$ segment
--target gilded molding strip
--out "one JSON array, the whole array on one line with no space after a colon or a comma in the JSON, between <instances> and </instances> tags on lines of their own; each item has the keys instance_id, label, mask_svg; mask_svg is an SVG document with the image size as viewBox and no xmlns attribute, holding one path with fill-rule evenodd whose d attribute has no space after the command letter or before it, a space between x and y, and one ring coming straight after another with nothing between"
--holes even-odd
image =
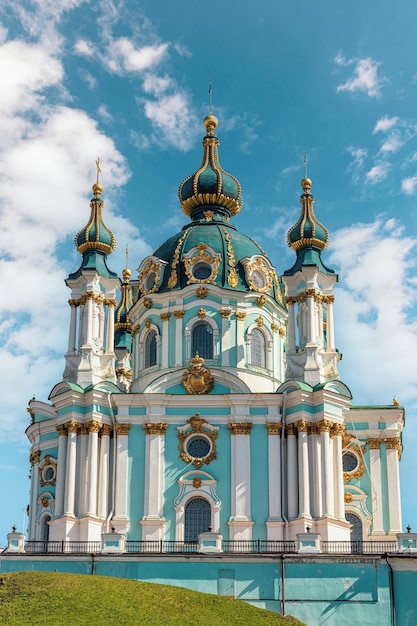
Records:
<instances>
[{"instance_id":1,"label":"gilded molding strip","mask_svg":"<svg viewBox=\"0 0 417 626\"><path fill-rule=\"evenodd\" d=\"M179 261L179 257L181 246L184 240L189 232L191 228L190 226L184 233L179 240L175 249L171 266L171 273L170 277L168 281L168 288L172 289L176 286L178 281L177 266Z\"/></svg>"},{"instance_id":2,"label":"gilded molding strip","mask_svg":"<svg viewBox=\"0 0 417 626\"><path fill-rule=\"evenodd\" d=\"M236 265L236 261L229 234L226 228L222 227L224 234L227 246L227 253L229 270L227 280L228 284L233 288L236 288L238 284L238 278L235 267Z\"/></svg>"}]
</instances>

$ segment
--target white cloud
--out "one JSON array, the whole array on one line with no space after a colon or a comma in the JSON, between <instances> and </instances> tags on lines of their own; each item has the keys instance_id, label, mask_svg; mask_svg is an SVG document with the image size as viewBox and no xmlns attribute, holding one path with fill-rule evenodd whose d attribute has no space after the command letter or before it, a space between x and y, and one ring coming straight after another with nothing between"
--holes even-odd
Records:
<instances>
[{"instance_id":1,"label":"white cloud","mask_svg":"<svg viewBox=\"0 0 417 626\"><path fill-rule=\"evenodd\" d=\"M162 146L167 143L185 151L189 149L193 143L194 139L193 134L190 130L196 127L197 123L196 117L192 111L190 100L185 92L178 92L168 95L164 95L158 100L153 101L149 100L144 100L144 111L146 116L151 122L158 136L155 140Z\"/></svg>"},{"instance_id":2,"label":"white cloud","mask_svg":"<svg viewBox=\"0 0 417 626\"><path fill-rule=\"evenodd\" d=\"M398 124L399 118L398 116L391 117L385 116L378 120L373 131L373 134L378 133L376 132L382 131L384 132L391 129Z\"/></svg>"},{"instance_id":3,"label":"white cloud","mask_svg":"<svg viewBox=\"0 0 417 626\"><path fill-rule=\"evenodd\" d=\"M361 167L363 164L368 154L368 153L367 149L361 148L357 148L349 147L347 150L349 153L353 158L353 160L351 164L351 167Z\"/></svg>"},{"instance_id":4,"label":"white cloud","mask_svg":"<svg viewBox=\"0 0 417 626\"><path fill-rule=\"evenodd\" d=\"M386 178L388 174L390 168L390 164L386 162L380 162L375 165L367 172L366 177L366 181L371 184L376 184L380 182Z\"/></svg>"},{"instance_id":5,"label":"white cloud","mask_svg":"<svg viewBox=\"0 0 417 626\"><path fill-rule=\"evenodd\" d=\"M354 403L390 404L394 394L405 403L417 400L417 389L415 377L415 356L417 349L417 321L409 317L410 312L417 301L417 285L409 280L415 270L415 252L417 245L417 238L401 236L402 228L393 220L384 221L382 217L370 224L355 224L333 234L331 245L330 267L338 267L341 281L336 291L335 318L338 348L343 352L343 360L340 367L342 380L348 375L347 384L354 389ZM342 316L336 311L344 311Z\"/></svg>"},{"instance_id":6,"label":"white cloud","mask_svg":"<svg viewBox=\"0 0 417 626\"><path fill-rule=\"evenodd\" d=\"M401 187L402 191L408 195L412 195L416 192L417 184L417 175L414 175L414 176L403 179Z\"/></svg>"},{"instance_id":7,"label":"white cloud","mask_svg":"<svg viewBox=\"0 0 417 626\"><path fill-rule=\"evenodd\" d=\"M382 145L380 151L383 153L394 153L398 151L404 144L404 143L396 133L392 133Z\"/></svg>"},{"instance_id":8,"label":"white cloud","mask_svg":"<svg viewBox=\"0 0 417 626\"><path fill-rule=\"evenodd\" d=\"M77 40L74 46L74 52L77 54L84 56L90 57L94 55L95 51L94 46L89 41L82 39L78 39L80 40Z\"/></svg>"},{"instance_id":9,"label":"white cloud","mask_svg":"<svg viewBox=\"0 0 417 626\"><path fill-rule=\"evenodd\" d=\"M97 112L98 116L105 122L111 122L113 119L113 117L104 104L101 104L98 109Z\"/></svg>"},{"instance_id":10,"label":"white cloud","mask_svg":"<svg viewBox=\"0 0 417 626\"><path fill-rule=\"evenodd\" d=\"M146 93L151 94L155 96L159 96L166 92L170 87L173 87L173 82L171 78L167 75L163 76L157 76L153 74L148 74L143 81L143 87Z\"/></svg>"},{"instance_id":11,"label":"white cloud","mask_svg":"<svg viewBox=\"0 0 417 626\"><path fill-rule=\"evenodd\" d=\"M168 44L166 43L155 45L148 45L136 48L130 39L125 37L113 40L112 45L108 47L107 54L104 59L110 71L118 73L127 72L142 72L153 67L161 62L168 50Z\"/></svg>"},{"instance_id":12,"label":"white cloud","mask_svg":"<svg viewBox=\"0 0 417 626\"><path fill-rule=\"evenodd\" d=\"M345 82L337 86L337 92L342 92L346 91L351 92L366 92L369 97L379 97L381 94L381 87L384 81L381 77L378 76L378 70L380 63L370 58L357 60L355 70L349 79ZM352 60L341 63L339 58L339 64L336 60L339 57L336 57L335 61L339 65L349 65Z\"/></svg>"}]
</instances>

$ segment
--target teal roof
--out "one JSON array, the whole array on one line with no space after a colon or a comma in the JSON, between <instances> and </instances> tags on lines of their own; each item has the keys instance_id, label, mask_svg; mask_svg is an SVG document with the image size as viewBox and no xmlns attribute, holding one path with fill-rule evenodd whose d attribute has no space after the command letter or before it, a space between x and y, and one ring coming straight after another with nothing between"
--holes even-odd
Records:
<instances>
[{"instance_id":1,"label":"teal roof","mask_svg":"<svg viewBox=\"0 0 417 626\"><path fill-rule=\"evenodd\" d=\"M117 277L117 274L109 269L107 265L107 256L104 252L96 250L88 250L83 253L82 263L76 272L70 274L68 278L73 279L78 278L82 274L83 270L96 270L99 275L110 278Z\"/></svg>"},{"instance_id":2,"label":"teal roof","mask_svg":"<svg viewBox=\"0 0 417 626\"><path fill-rule=\"evenodd\" d=\"M83 229L79 231L75 237L75 244L78 250L82 254L89 250L97 250L109 254L116 248L116 240L113 233L105 224L103 220L102 211L104 203L101 197L102 187L98 182L93 185L93 197L90 203L91 211L90 218L87 224Z\"/></svg>"}]
</instances>

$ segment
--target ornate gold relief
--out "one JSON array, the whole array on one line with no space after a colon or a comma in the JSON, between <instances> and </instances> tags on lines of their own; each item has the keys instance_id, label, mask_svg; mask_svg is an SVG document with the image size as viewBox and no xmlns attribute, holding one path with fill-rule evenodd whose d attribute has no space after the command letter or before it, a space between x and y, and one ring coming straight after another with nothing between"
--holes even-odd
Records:
<instances>
[{"instance_id":1,"label":"ornate gold relief","mask_svg":"<svg viewBox=\"0 0 417 626\"><path fill-rule=\"evenodd\" d=\"M266 297L263 294L257 298L257 304L259 307L263 307L265 305L266 301Z\"/></svg>"},{"instance_id":2,"label":"ornate gold relief","mask_svg":"<svg viewBox=\"0 0 417 626\"><path fill-rule=\"evenodd\" d=\"M302 419L295 423L295 426L297 430L297 432L308 432L310 424L309 423L307 420Z\"/></svg>"},{"instance_id":3,"label":"ornate gold relief","mask_svg":"<svg viewBox=\"0 0 417 626\"><path fill-rule=\"evenodd\" d=\"M38 450L31 453L30 452L29 461L31 466L32 466L38 463L40 458L40 450Z\"/></svg>"},{"instance_id":4,"label":"ornate gold relief","mask_svg":"<svg viewBox=\"0 0 417 626\"><path fill-rule=\"evenodd\" d=\"M227 253L229 270L227 280L229 287L236 288L238 284L238 278L237 273L235 268L236 266L236 262L233 249L231 243L230 236L227 229L223 227L223 231L224 233L227 246Z\"/></svg>"},{"instance_id":5,"label":"ornate gold relief","mask_svg":"<svg viewBox=\"0 0 417 626\"><path fill-rule=\"evenodd\" d=\"M384 439L386 447L387 450L396 449L398 453L398 457L400 461L401 457L402 451L402 447L401 442L399 437L393 437L389 438Z\"/></svg>"},{"instance_id":6,"label":"ornate gold relief","mask_svg":"<svg viewBox=\"0 0 417 626\"><path fill-rule=\"evenodd\" d=\"M243 422L239 423L228 423L228 428L231 435L250 435L251 430L253 425L251 422Z\"/></svg>"},{"instance_id":7,"label":"ornate gold relief","mask_svg":"<svg viewBox=\"0 0 417 626\"><path fill-rule=\"evenodd\" d=\"M207 288L203 287L199 287L196 291L196 295L201 299L203 299L207 297Z\"/></svg>"},{"instance_id":8,"label":"ornate gold relief","mask_svg":"<svg viewBox=\"0 0 417 626\"><path fill-rule=\"evenodd\" d=\"M197 476L193 478L193 482L192 483L194 488L198 489L201 487L202 481L201 477Z\"/></svg>"},{"instance_id":9,"label":"ornate gold relief","mask_svg":"<svg viewBox=\"0 0 417 626\"><path fill-rule=\"evenodd\" d=\"M168 424L166 423L160 422L156 423L146 423L142 424L144 430L147 435L155 435L153 434L161 435L165 435L167 428Z\"/></svg>"},{"instance_id":10,"label":"ornate gold relief","mask_svg":"<svg viewBox=\"0 0 417 626\"><path fill-rule=\"evenodd\" d=\"M203 319L206 315L206 310L204 308L200 307L197 313L197 314L200 319Z\"/></svg>"},{"instance_id":11,"label":"ornate gold relief","mask_svg":"<svg viewBox=\"0 0 417 626\"><path fill-rule=\"evenodd\" d=\"M160 317L163 322L168 321L171 314L170 312L164 312L160 314Z\"/></svg>"},{"instance_id":12,"label":"ornate gold relief","mask_svg":"<svg viewBox=\"0 0 417 626\"><path fill-rule=\"evenodd\" d=\"M236 311L235 314L237 320L239 321L243 321L245 318L247 314L245 311Z\"/></svg>"},{"instance_id":13,"label":"ornate gold relief","mask_svg":"<svg viewBox=\"0 0 417 626\"><path fill-rule=\"evenodd\" d=\"M214 214L214 211L212 210L204 210L203 213L207 222L213 221L212 220Z\"/></svg>"},{"instance_id":14,"label":"ornate gold relief","mask_svg":"<svg viewBox=\"0 0 417 626\"><path fill-rule=\"evenodd\" d=\"M227 318L229 317L231 313L231 309L220 309L219 312L222 318Z\"/></svg>"},{"instance_id":15,"label":"ornate gold relief","mask_svg":"<svg viewBox=\"0 0 417 626\"><path fill-rule=\"evenodd\" d=\"M109 436L111 435L113 430L111 425L105 424L103 424L101 432L101 436Z\"/></svg>"},{"instance_id":16,"label":"ornate gold relief","mask_svg":"<svg viewBox=\"0 0 417 626\"><path fill-rule=\"evenodd\" d=\"M349 452L354 454L357 459L358 463L357 467L351 471L343 471L344 482L349 483L353 478L358 480L365 474L365 466L363 458L365 443L361 443L354 435L346 431L342 435L342 448L343 446L342 454Z\"/></svg>"},{"instance_id":17,"label":"ornate gold relief","mask_svg":"<svg viewBox=\"0 0 417 626\"><path fill-rule=\"evenodd\" d=\"M145 321L145 326L148 330L151 326L151 318L149 317L147 317Z\"/></svg>"},{"instance_id":18,"label":"ornate gold relief","mask_svg":"<svg viewBox=\"0 0 417 626\"><path fill-rule=\"evenodd\" d=\"M245 268L247 282L251 290L259 292L268 293L272 289L275 271L271 268L263 257L257 256L251 260L246 258L242 262Z\"/></svg>"},{"instance_id":19,"label":"ornate gold relief","mask_svg":"<svg viewBox=\"0 0 417 626\"><path fill-rule=\"evenodd\" d=\"M177 266L179 261L179 257L182 244L187 235L191 228L187 228L179 240L175 249L171 266L171 273L170 277L168 281L168 289L172 289L176 286L178 281Z\"/></svg>"},{"instance_id":20,"label":"ornate gold relief","mask_svg":"<svg viewBox=\"0 0 417 626\"><path fill-rule=\"evenodd\" d=\"M138 278L139 288L141 292L146 294L153 293L158 291L161 271L162 267L162 262L155 260L157 259L149 258L144 264L141 272L139 273Z\"/></svg>"},{"instance_id":21,"label":"ornate gold relief","mask_svg":"<svg viewBox=\"0 0 417 626\"><path fill-rule=\"evenodd\" d=\"M38 469L40 480L40 486L50 485L54 485L56 481L57 464L50 455L46 455L42 461L39 465Z\"/></svg>"},{"instance_id":22,"label":"ornate gold relief","mask_svg":"<svg viewBox=\"0 0 417 626\"><path fill-rule=\"evenodd\" d=\"M196 468L200 468L204 464L208 464L216 458L216 441L218 437L217 429L210 426L198 413L187 421L185 427L179 429L178 436L180 457L187 463L192 463ZM201 437L206 440L209 446L208 453L203 457L198 458L190 455L187 449L187 445L196 437ZM193 485L196 489L201 485L201 478L196 476L193 480ZM194 481L200 481L199 483L194 484Z\"/></svg>"},{"instance_id":23,"label":"ornate gold relief","mask_svg":"<svg viewBox=\"0 0 417 626\"><path fill-rule=\"evenodd\" d=\"M115 425L115 429L118 436L127 436L131 427L131 424L123 423L116 423Z\"/></svg>"},{"instance_id":24,"label":"ornate gold relief","mask_svg":"<svg viewBox=\"0 0 417 626\"><path fill-rule=\"evenodd\" d=\"M77 421L73 420L71 420L67 422L66 421L65 426L66 428L69 433L77 433L78 429L80 425Z\"/></svg>"},{"instance_id":25,"label":"ornate gold relief","mask_svg":"<svg viewBox=\"0 0 417 626\"><path fill-rule=\"evenodd\" d=\"M101 422L100 422L93 420L85 424L86 427L88 432L94 433L98 433L101 430L102 426Z\"/></svg>"},{"instance_id":26,"label":"ornate gold relief","mask_svg":"<svg viewBox=\"0 0 417 626\"><path fill-rule=\"evenodd\" d=\"M291 424L287 424L285 428L286 428L286 432L287 436L295 436L297 433L296 427L294 423L289 423Z\"/></svg>"},{"instance_id":27,"label":"ornate gold relief","mask_svg":"<svg viewBox=\"0 0 417 626\"><path fill-rule=\"evenodd\" d=\"M347 503L351 503L353 498L353 494L351 492L347 491L344 494L344 502Z\"/></svg>"},{"instance_id":28,"label":"ornate gold relief","mask_svg":"<svg viewBox=\"0 0 417 626\"><path fill-rule=\"evenodd\" d=\"M198 283L214 284L216 279L221 258L220 254L216 254L204 243L200 242L188 255L183 257L183 260L186 274L188 278L187 284ZM195 276L198 265L203 265L211 270L210 275L206 278L199 278Z\"/></svg>"},{"instance_id":29,"label":"ornate gold relief","mask_svg":"<svg viewBox=\"0 0 417 626\"><path fill-rule=\"evenodd\" d=\"M143 306L144 304L145 308L150 309L152 306L152 299L148 297L145 297L143 301Z\"/></svg>"},{"instance_id":30,"label":"ornate gold relief","mask_svg":"<svg viewBox=\"0 0 417 626\"><path fill-rule=\"evenodd\" d=\"M60 424L56 426L56 429L58 433L58 436L67 436L67 430L64 424Z\"/></svg>"},{"instance_id":31,"label":"ornate gold relief","mask_svg":"<svg viewBox=\"0 0 417 626\"><path fill-rule=\"evenodd\" d=\"M201 395L209 393L214 388L214 380L208 368L203 367L204 359L197 354L191 360L191 367L187 368L183 376L182 381L183 386L186 388L187 394L192 395Z\"/></svg>"},{"instance_id":32,"label":"ornate gold relief","mask_svg":"<svg viewBox=\"0 0 417 626\"><path fill-rule=\"evenodd\" d=\"M368 445L369 449L374 450L379 450L380 448L380 446L383 440L380 438L367 438L366 442Z\"/></svg>"},{"instance_id":33,"label":"ornate gold relief","mask_svg":"<svg viewBox=\"0 0 417 626\"><path fill-rule=\"evenodd\" d=\"M259 316L256 320L257 326L259 327L263 327L264 325L264 318L261 316Z\"/></svg>"},{"instance_id":34,"label":"ornate gold relief","mask_svg":"<svg viewBox=\"0 0 417 626\"><path fill-rule=\"evenodd\" d=\"M132 337L136 336L136 335L139 331L140 330L140 326L137 324L133 326L132 331L131 333Z\"/></svg>"},{"instance_id":35,"label":"ornate gold relief","mask_svg":"<svg viewBox=\"0 0 417 626\"><path fill-rule=\"evenodd\" d=\"M282 423L272 422L266 422L267 432L268 430L268 435L280 435L281 433L282 427Z\"/></svg>"},{"instance_id":36,"label":"ornate gold relief","mask_svg":"<svg viewBox=\"0 0 417 626\"><path fill-rule=\"evenodd\" d=\"M183 309L181 310L174 310L173 312L176 319L180 319L183 318L184 314L184 310Z\"/></svg>"},{"instance_id":37,"label":"ornate gold relief","mask_svg":"<svg viewBox=\"0 0 417 626\"><path fill-rule=\"evenodd\" d=\"M47 508L49 504L49 500L46 496L42 496L41 499L41 503L44 508Z\"/></svg>"}]
</instances>

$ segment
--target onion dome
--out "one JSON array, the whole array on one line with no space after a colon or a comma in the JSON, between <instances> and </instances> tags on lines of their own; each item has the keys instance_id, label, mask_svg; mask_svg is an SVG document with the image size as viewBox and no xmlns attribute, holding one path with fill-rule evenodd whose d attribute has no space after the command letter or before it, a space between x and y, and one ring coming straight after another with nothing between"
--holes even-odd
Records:
<instances>
[{"instance_id":1,"label":"onion dome","mask_svg":"<svg viewBox=\"0 0 417 626\"><path fill-rule=\"evenodd\" d=\"M83 269L92 269L97 270L99 274L111 277L118 276L108 268L106 263L107 255L111 254L115 249L117 244L114 234L104 223L102 214L104 203L101 197L102 187L99 182L100 165L98 159L96 163L97 169L97 179L92 188L93 192L93 197L90 203L91 212L89 220L86 226L76 234L74 241L77 249L83 257L82 263L77 272L70 274L69 278L74 278L79 275Z\"/></svg>"},{"instance_id":2,"label":"onion dome","mask_svg":"<svg viewBox=\"0 0 417 626\"><path fill-rule=\"evenodd\" d=\"M300 203L302 207L301 214L295 225L290 228L287 234L287 243L297 254L297 259L296 263L292 269L285 272L285 274L292 274L303 265L317 265L326 273L333 273L333 271L325 267L321 261L320 252L327 247L329 239L329 234L327 228L319 222L314 213L314 198L311 192L312 181L306 177L300 182L304 192L300 197Z\"/></svg>"},{"instance_id":3,"label":"onion dome","mask_svg":"<svg viewBox=\"0 0 417 626\"><path fill-rule=\"evenodd\" d=\"M82 254L89 250L94 250L103 252L108 255L115 250L117 244L113 233L105 224L103 220L102 211L104 203L101 197L102 188L97 177L97 182L92 186L93 193L93 197L90 203L91 213L88 224L75 235L75 244L78 250Z\"/></svg>"},{"instance_id":4,"label":"onion dome","mask_svg":"<svg viewBox=\"0 0 417 626\"><path fill-rule=\"evenodd\" d=\"M219 162L218 151L219 141L215 133L218 122L217 118L211 113L204 118L206 133L202 142L204 149L202 164L196 172L188 177L180 184L178 192L182 211L193 220L203 219L204 213L211 210L215 215L214 219L228 219L240 211L243 203L240 184L236 178L223 170Z\"/></svg>"},{"instance_id":5,"label":"onion dome","mask_svg":"<svg viewBox=\"0 0 417 626\"><path fill-rule=\"evenodd\" d=\"M129 310L133 303L133 288L130 284L131 272L127 267L122 271L123 281L121 287L121 296L120 301L115 310L115 348L126 347L130 352L131 344L131 337L132 325L129 318Z\"/></svg>"}]
</instances>

